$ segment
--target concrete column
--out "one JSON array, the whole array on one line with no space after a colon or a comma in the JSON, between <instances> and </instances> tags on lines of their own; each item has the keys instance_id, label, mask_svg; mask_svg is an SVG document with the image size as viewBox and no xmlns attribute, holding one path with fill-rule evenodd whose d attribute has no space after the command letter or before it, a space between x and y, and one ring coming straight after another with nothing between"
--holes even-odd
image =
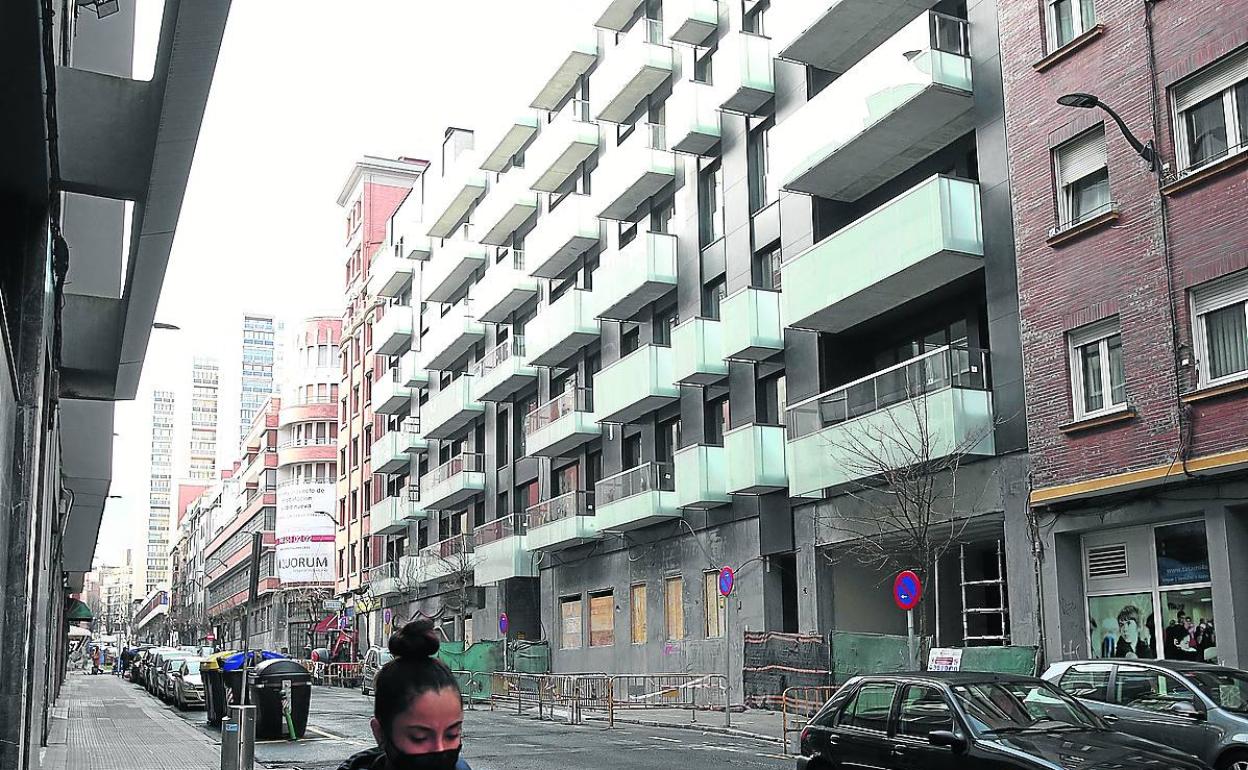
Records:
<instances>
[{"instance_id":1,"label":"concrete column","mask_svg":"<svg viewBox=\"0 0 1248 770\"><path fill-rule=\"evenodd\" d=\"M1088 615L1084 588L1080 536L1076 533L1061 533L1045 537L1042 568L1043 604L1044 619L1043 640L1045 659L1050 662L1087 656Z\"/></svg>"},{"instance_id":2,"label":"concrete column","mask_svg":"<svg viewBox=\"0 0 1248 770\"><path fill-rule=\"evenodd\" d=\"M1248 628L1244 624L1248 616L1248 566L1243 559L1231 556L1248 553L1248 514L1223 505L1214 505L1206 511L1206 532L1209 550L1209 560L1219 657L1222 664L1238 668L1248 665Z\"/></svg>"},{"instance_id":3,"label":"concrete column","mask_svg":"<svg viewBox=\"0 0 1248 770\"><path fill-rule=\"evenodd\" d=\"M794 510L794 526L798 545L796 555L798 594L798 628L799 632L822 633L832 629L832 600L829 573L825 558L819 553L815 545L814 506L808 505Z\"/></svg>"},{"instance_id":4,"label":"concrete column","mask_svg":"<svg viewBox=\"0 0 1248 770\"><path fill-rule=\"evenodd\" d=\"M1027 478L1029 462L1027 454L1019 453L1002 459L1000 480L1003 488L1005 566L1007 581L1009 616L1009 631L1012 645L1040 645L1040 608L1037 581L1037 564L1034 556L1033 539L1030 522Z\"/></svg>"}]
</instances>

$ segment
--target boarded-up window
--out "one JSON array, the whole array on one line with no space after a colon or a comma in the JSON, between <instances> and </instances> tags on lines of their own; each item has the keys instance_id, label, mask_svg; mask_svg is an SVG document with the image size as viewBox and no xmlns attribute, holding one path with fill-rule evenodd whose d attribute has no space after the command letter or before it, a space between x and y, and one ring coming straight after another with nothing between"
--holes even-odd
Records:
<instances>
[{"instance_id":1,"label":"boarded-up window","mask_svg":"<svg viewBox=\"0 0 1248 770\"><path fill-rule=\"evenodd\" d=\"M685 637L684 609L683 604L683 579L679 577L670 577L665 580L665 611L666 635L668 640L679 640Z\"/></svg>"},{"instance_id":2,"label":"boarded-up window","mask_svg":"<svg viewBox=\"0 0 1248 770\"><path fill-rule=\"evenodd\" d=\"M580 596L562 597L560 601L561 623L561 634L560 643L562 649L575 649L583 647L582 636L582 602Z\"/></svg>"},{"instance_id":3,"label":"boarded-up window","mask_svg":"<svg viewBox=\"0 0 1248 770\"><path fill-rule=\"evenodd\" d=\"M590 595L590 647L609 646L614 645L614 600L612 591L606 591Z\"/></svg>"},{"instance_id":4,"label":"boarded-up window","mask_svg":"<svg viewBox=\"0 0 1248 770\"><path fill-rule=\"evenodd\" d=\"M721 637L725 634L726 606L725 599L719 592L717 571L709 571L704 573L704 597L705 633L707 638Z\"/></svg>"},{"instance_id":5,"label":"boarded-up window","mask_svg":"<svg viewBox=\"0 0 1248 770\"><path fill-rule=\"evenodd\" d=\"M631 587L630 601L631 621L631 644L644 644L647 640L647 617L646 613L647 603L647 589L645 584L638 584Z\"/></svg>"}]
</instances>

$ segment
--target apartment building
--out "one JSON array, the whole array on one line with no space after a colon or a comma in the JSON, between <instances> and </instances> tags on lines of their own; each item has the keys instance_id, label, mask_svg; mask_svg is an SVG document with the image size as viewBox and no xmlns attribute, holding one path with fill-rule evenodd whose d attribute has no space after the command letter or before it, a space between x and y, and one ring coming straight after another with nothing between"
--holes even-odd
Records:
<instances>
[{"instance_id":1,"label":"apartment building","mask_svg":"<svg viewBox=\"0 0 1248 770\"><path fill-rule=\"evenodd\" d=\"M1054 3L1001 2L1002 60L1017 233L1019 288L1032 477L1030 496L1042 547L1043 635L1048 656L1204 658L1242 667L1248 663L1248 641L1242 622L1248 574L1240 556L1248 546L1245 463L1248 458L1248 231L1238 215L1248 186L1248 29L1248 3L1195 0L1183 3L1065 0ZM1187 617L1200 631L1194 647L1189 634L1171 634ZM1131 639L1119 629L1133 618L1140 631Z\"/></svg>"},{"instance_id":2,"label":"apartment building","mask_svg":"<svg viewBox=\"0 0 1248 770\"><path fill-rule=\"evenodd\" d=\"M276 371L280 346L278 342L285 328L271 316L258 314L245 314L242 327L242 343L239 428L239 437L244 436L255 416L269 398L277 392L276 386L279 381Z\"/></svg>"},{"instance_id":3,"label":"apartment building","mask_svg":"<svg viewBox=\"0 0 1248 770\"><path fill-rule=\"evenodd\" d=\"M219 365L215 359L196 357L192 365L192 389L189 449L189 479L211 481L217 477L217 451L220 378Z\"/></svg>"},{"instance_id":4,"label":"apartment building","mask_svg":"<svg viewBox=\"0 0 1248 770\"><path fill-rule=\"evenodd\" d=\"M150 454L149 501L146 531L146 559L141 573L141 587L136 586L136 595L146 595L161 586L168 586L171 577L169 560L171 531L173 443L175 416L175 394L171 391L155 390L152 398Z\"/></svg>"},{"instance_id":5,"label":"apartment building","mask_svg":"<svg viewBox=\"0 0 1248 770\"><path fill-rule=\"evenodd\" d=\"M171 627L180 645L207 644L216 640L207 612L206 548L219 527L224 525L220 512L223 506L235 504L227 497L228 479L223 477L212 484L204 487L180 485L187 493L179 495L185 506L180 510L170 595ZM191 497L198 488L198 495Z\"/></svg>"},{"instance_id":6,"label":"apartment building","mask_svg":"<svg viewBox=\"0 0 1248 770\"><path fill-rule=\"evenodd\" d=\"M888 596L894 572L919 567L930 585L919 624L942 644L1037 644L1036 594L1026 491L1027 459L1014 254L995 3L858 0L800 3L611 0L582 36L557 43L569 52L516 117L478 132L448 128L438 168L431 171L421 225L397 224L431 238L428 255L406 245L376 278L402 304L408 274L421 311L411 345L388 346L400 382L413 385L409 475L419 476L419 500L407 502L407 556L385 574L398 576L398 616L469 617L464 637L547 640L556 671L721 671L748 630L906 632L906 619ZM897 510L887 503L902 483L927 490L921 554ZM733 601L720 598L714 575L724 565L737 570Z\"/></svg>"}]
</instances>

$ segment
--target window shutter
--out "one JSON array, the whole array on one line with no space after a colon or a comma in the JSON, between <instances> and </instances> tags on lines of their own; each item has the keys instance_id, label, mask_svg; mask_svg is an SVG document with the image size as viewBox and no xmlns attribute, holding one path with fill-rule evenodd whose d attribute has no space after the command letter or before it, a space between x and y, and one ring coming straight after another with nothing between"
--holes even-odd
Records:
<instances>
[{"instance_id":1,"label":"window shutter","mask_svg":"<svg viewBox=\"0 0 1248 770\"><path fill-rule=\"evenodd\" d=\"M1098 171L1106 166L1106 144L1103 124L1076 137L1057 147L1057 163L1060 180L1063 186Z\"/></svg>"},{"instance_id":2,"label":"window shutter","mask_svg":"<svg viewBox=\"0 0 1248 770\"><path fill-rule=\"evenodd\" d=\"M1195 313L1201 315L1241 301L1248 300L1248 269L1216 280L1193 290Z\"/></svg>"},{"instance_id":3,"label":"window shutter","mask_svg":"<svg viewBox=\"0 0 1248 770\"><path fill-rule=\"evenodd\" d=\"M1248 47L1228 56L1172 87L1176 109L1183 111L1212 96L1223 91L1248 78Z\"/></svg>"},{"instance_id":4,"label":"window shutter","mask_svg":"<svg viewBox=\"0 0 1248 770\"><path fill-rule=\"evenodd\" d=\"M1087 549L1087 574L1088 578L1124 577L1128 575L1127 550L1124 544L1106 545Z\"/></svg>"}]
</instances>

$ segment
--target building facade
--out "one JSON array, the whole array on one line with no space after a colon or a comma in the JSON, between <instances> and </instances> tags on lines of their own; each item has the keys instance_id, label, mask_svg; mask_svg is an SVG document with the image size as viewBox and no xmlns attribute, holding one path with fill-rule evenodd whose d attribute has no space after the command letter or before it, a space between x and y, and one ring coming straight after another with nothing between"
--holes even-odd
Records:
<instances>
[{"instance_id":1,"label":"building facade","mask_svg":"<svg viewBox=\"0 0 1248 770\"><path fill-rule=\"evenodd\" d=\"M220 381L219 365L214 359L197 357L192 363L192 393L190 421L189 462L188 479L212 481L217 475L217 447L219 418L218 414Z\"/></svg>"},{"instance_id":2,"label":"building facade","mask_svg":"<svg viewBox=\"0 0 1248 770\"><path fill-rule=\"evenodd\" d=\"M1240 668L1248 663L1248 636L1242 628L1248 581L1241 555L1248 546L1245 465L1248 460L1248 330L1248 230L1235 214L1248 188L1248 32L1245 3L1078 1L1054 4L1002 3L1002 60L1017 231L1019 288L1032 475L1030 495L1039 545L1047 656L1146 657L1217 660ZM1146 150L1141 158L1124 131ZM1187 617L1197 632L1182 632ZM1098 100L1121 117L1120 126Z\"/></svg>"},{"instance_id":3,"label":"building facade","mask_svg":"<svg viewBox=\"0 0 1248 770\"><path fill-rule=\"evenodd\" d=\"M282 334L283 327L270 315L246 314L243 318L239 428L239 438L245 435L255 416L271 396L277 392L276 386L279 381L276 371L279 346L278 341Z\"/></svg>"},{"instance_id":4,"label":"building facade","mask_svg":"<svg viewBox=\"0 0 1248 770\"><path fill-rule=\"evenodd\" d=\"M145 596L159 587L168 587L170 580L170 535L172 530L173 488L172 476L175 415L175 395L172 391L156 390L152 396L149 491L149 504L146 528L146 558L142 574L142 586L135 592Z\"/></svg>"}]
</instances>

